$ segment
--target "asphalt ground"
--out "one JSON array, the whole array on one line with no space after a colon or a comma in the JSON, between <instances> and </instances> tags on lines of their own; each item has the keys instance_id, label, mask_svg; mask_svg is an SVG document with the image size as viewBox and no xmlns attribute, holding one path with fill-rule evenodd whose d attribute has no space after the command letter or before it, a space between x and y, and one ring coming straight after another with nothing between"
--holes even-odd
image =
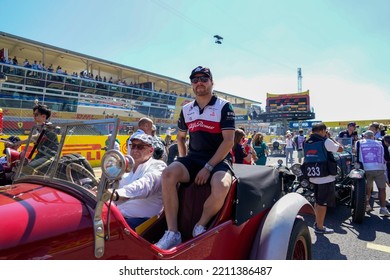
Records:
<instances>
[{"instance_id":1,"label":"asphalt ground","mask_svg":"<svg viewBox=\"0 0 390 280\"><path fill-rule=\"evenodd\" d=\"M312 239L313 257L314 260L390 260L390 218L379 215L379 202L375 195L377 195L377 189L374 183L374 191L371 200L371 204L373 207L373 211L366 214L362 224L353 223L350 214L350 208L345 205L339 205L336 207L328 210L325 220L325 225L335 230L335 234L330 234L324 235L315 233L313 229L314 220L314 216L306 216L305 219L309 227ZM267 165L272 165L277 164L277 160L281 159L285 162L285 156L270 156L267 161ZM390 197L390 188L387 188L387 202ZM297 162L297 152L294 150L294 161Z\"/></svg>"},{"instance_id":2,"label":"asphalt ground","mask_svg":"<svg viewBox=\"0 0 390 280\"><path fill-rule=\"evenodd\" d=\"M314 216L304 216L309 228L312 238L313 260L390 260L390 218L384 217L379 215L379 201L375 198L371 198L372 212L367 213L362 224L352 223L349 206L339 205L336 207L328 210L325 221L325 225L335 230L335 233L326 235L316 234L313 229L314 220ZM267 161L267 165L276 165L278 159L282 159L285 164L285 157L276 155L268 157ZM101 173L100 167L94 168L96 176ZM297 153L295 150L293 160L297 163ZM390 189L387 187L387 199L390 199ZM375 185L373 195L378 194Z\"/></svg>"}]
</instances>

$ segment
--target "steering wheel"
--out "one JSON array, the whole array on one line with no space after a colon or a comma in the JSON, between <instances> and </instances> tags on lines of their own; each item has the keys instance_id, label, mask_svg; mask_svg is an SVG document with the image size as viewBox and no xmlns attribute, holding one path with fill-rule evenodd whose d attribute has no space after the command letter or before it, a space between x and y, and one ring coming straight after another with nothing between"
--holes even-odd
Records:
<instances>
[{"instance_id":1,"label":"steering wheel","mask_svg":"<svg viewBox=\"0 0 390 280\"><path fill-rule=\"evenodd\" d=\"M72 175L72 171L76 171L76 172L80 173L86 177L92 180L93 186L97 186L99 184L99 180L88 170L83 166L79 164L75 163L69 163L66 167L66 174L67 180L71 181L72 183L76 183L75 182Z\"/></svg>"}]
</instances>

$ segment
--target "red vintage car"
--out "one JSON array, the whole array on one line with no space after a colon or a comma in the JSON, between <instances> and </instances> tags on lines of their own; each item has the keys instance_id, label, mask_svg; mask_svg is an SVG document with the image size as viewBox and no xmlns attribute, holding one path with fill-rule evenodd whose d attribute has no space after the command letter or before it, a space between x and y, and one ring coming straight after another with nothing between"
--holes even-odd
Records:
<instances>
[{"instance_id":1,"label":"red vintage car","mask_svg":"<svg viewBox=\"0 0 390 280\"><path fill-rule=\"evenodd\" d=\"M82 155L68 154L64 147L68 140L84 132L106 134L108 128L116 132L119 125L118 118L66 124L60 128L58 150L39 168L29 167L32 156L22 153L13 184L0 187L0 212L3 216L0 220L0 260L49 259L71 260L86 259L192 259L311 259L311 236L303 217L307 214L314 215L313 207L300 195L295 193L283 195L282 173L271 167L235 165L235 179L223 207L210 223L206 232L194 238L191 235L192 228L199 217L204 200L210 192L210 186L179 188L180 209L179 213L179 228L182 234L183 243L168 250L162 250L154 245L160 238L167 228L164 213L145 222L134 231L129 227L107 191L110 188L116 188L123 174L131 168L131 158L124 156L113 148L116 135L111 138L110 149L104 154L101 164L102 174L100 178L96 177L92 168ZM36 151L38 143L28 150L31 154Z\"/></svg>"}]
</instances>

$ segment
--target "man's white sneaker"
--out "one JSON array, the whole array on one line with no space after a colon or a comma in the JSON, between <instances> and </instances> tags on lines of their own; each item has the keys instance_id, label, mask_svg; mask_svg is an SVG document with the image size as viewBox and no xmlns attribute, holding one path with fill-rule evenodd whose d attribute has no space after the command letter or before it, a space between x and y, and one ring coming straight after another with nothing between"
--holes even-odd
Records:
<instances>
[{"instance_id":1,"label":"man's white sneaker","mask_svg":"<svg viewBox=\"0 0 390 280\"><path fill-rule=\"evenodd\" d=\"M367 203L366 207L366 211L367 213L373 211L373 209L369 203Z\"/></svg>"},{"instance_id":2,"label":"man's white sneaker","mask_svg":"<svg viewBox=\"0 0 390 280\"><path fill-rule=\"evenodd\" d=\"M166 250L171 248L181 243L182 241L180 232L176 232L170 231L167 230L163 236L155 245L161 249Z\"/></svg>"},{"instance_id":3,"label":"man's white sneaker","mask_svg":"<svg viewBox=\"0 0 390 280\"><path fill-rule=\"evenodd\" d=\"M194 237L203 233L207 230L206 229L204 226L200 225L196 224L198 225L195 225L195 226L192 233L193 237Z\"/></svg>"},{"instance_id":4,"label":"man's white sneaker","mask_svg":"<svg viewBox=\"0 0 390 280\"><path fill-rule=\"evenodd\" d=\"M387 208L380 208L379 214L387 217L390 217L390 213Z\"/></svg>"}]
</instances>

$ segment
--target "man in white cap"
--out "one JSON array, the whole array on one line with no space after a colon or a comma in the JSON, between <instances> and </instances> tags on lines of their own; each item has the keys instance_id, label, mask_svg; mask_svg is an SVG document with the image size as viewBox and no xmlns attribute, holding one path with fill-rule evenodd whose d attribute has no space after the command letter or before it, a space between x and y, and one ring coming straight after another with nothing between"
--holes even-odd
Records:
<instances>
[{"instance_id":1,"label":"man in white cap","mask_svg":"<svg viewBox=\"0 0 390 280\"><path fill-rule=\"evenodd\" d=\"M132 137L130 154L134 160L134 167L132 171L125 174L119 183L119 189L115 190L114 200L130 227L134 229L139 225L148 219L162 212L163 208L163 204L161 190L161 174L167 165L162 161L153 159L153 155L154 149L152 145L153 137L146 134L138 134Z\"/></svg>"},{"instance_id":2,"label":"man in white cap","mask_svg":"<svg viewBox=\"0 0 390 280\"><path fill-rule=\"evenodd\" d=\"M138 128L127 140L127 155L130 155L131 147L131 142L132 138L139 134L145 134L152 135L153 127L153 120L150 120L152 119L146 117L142 117L139 121L138 124Z\"/></svg>"}]
</instances>

